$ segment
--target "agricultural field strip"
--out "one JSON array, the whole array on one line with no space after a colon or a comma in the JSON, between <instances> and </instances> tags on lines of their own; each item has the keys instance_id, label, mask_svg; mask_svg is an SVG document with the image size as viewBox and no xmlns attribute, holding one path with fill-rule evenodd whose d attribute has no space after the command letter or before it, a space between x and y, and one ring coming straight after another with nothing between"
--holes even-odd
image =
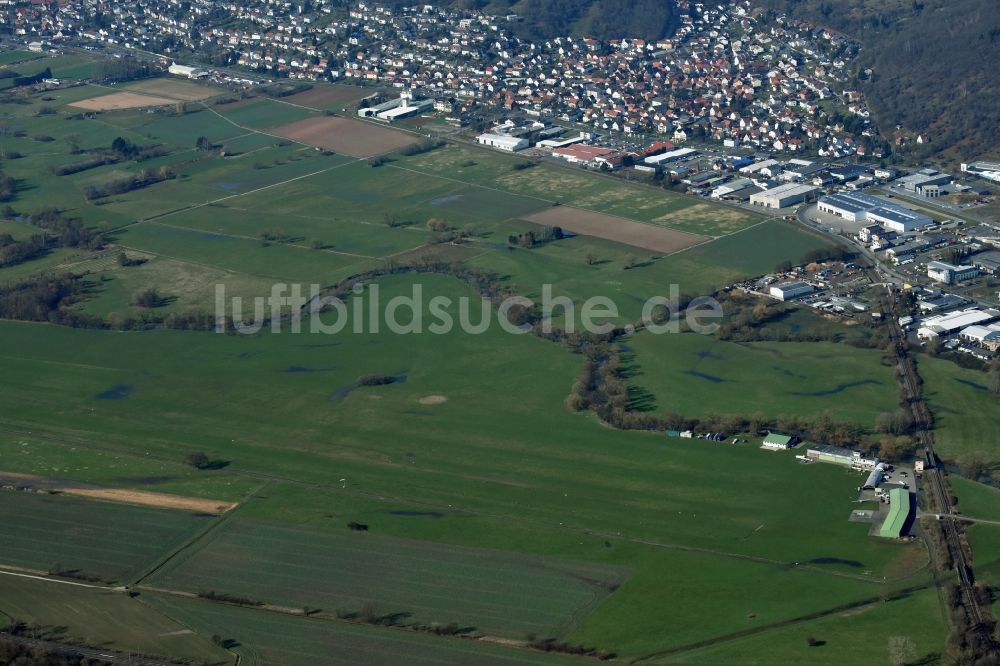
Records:
<instances>
[{"instance_id":1,"label":"agricultural field strip","mask_svg":"<svg viewBox=\"0 0 1000 666\"><path fill-rule=\"evenodd\" d=\"M735 553L717 549L662 542L614 533L595 531L583 525L572 525L529 518L522 514L489 512L423 501L415 501L407 497L350 489L340 491L350 495L391 505L404 504L434 510L460 511L469 515L508 520L515 518L521 522L549 529L563 530L576 534L588 534L611 540L624 541L664 549L682 551L754 562L785 568L790 562L757 556ZM86 445L93 450L111 453L141 460L153 460L179 467L184 465L169 456L139 455L128 448L94 445L88 440L72 440L64 436L43 433L47 442L71 449L81 445ZM903 576L885 580L840 572L800 564L796 569L807 573L852 579L882 585L889 584L909 579L920 572L913 572ZM238 470L233 473L248 478L277 481L308 488L327 489L326 485L260 471ZM0 432L6 431L19 436L29 435L44 436L37 429L37 424L31 424L23 430L15 430L9 422L0 426Z\"/></svg>"},{"instance_id":2,"label":"agricultural field strip","mask_svg":"<svg viewBox=\"0 0 1000 666\"><path fill-rule=\"evenodd\" d=\"M579 590L562 591L563 581L506 582L501 586L481 586L482 565L451 562L445 577L463 583L461 593L477 597L474 604L477 615L508 622L511 614L505 612L525 598L525 592L538 590L547 599L564 597L566 602L579 600L584 594ZM255 566L263 566L272 582L260 585L260 578L254 583L265 589L292 590L293 594L318 590L318 583L303 583L318 580L328 569L328 562L313 566L294 563L282 556L270 558L265 555L275 549L258 548L258 543L272 543L289 548L298 554L308 553L314 542L299 531L288 530L295 537L303 537L305 541L285 536L270 538L255 533L251 538L255 543L226 544L253 547ZM397 582L402 583L409 594L421 589L420 599L439 600L443 603L437 606L408 603L405 610L420 609L439 612L454 604L454 594L433 594L441 590L440 579L441 560L432 554L442 549L438 544L430 544L427 554L413 555L419 547L408 545L403 548L408 552L398 559L407 572L396 576ZM369 572L372 554L381 553L379 549L350 547L337 542L336 547L337 554L357 554L355 566L338 560L338 574L349 574L350 580L370 580L375 584L393 582L393 576L387 578L384 572ZM172 571L161 570L161 576L169 581L172 573L177 573L173 585L183 584L183 580L204 581L206 585L221 585L218 575L180 570L194 558L212 548L213 544L207 543L198 548L193 548L184 556L178 557ZM496 605L478 598L480 593L490 593L492 600L510 596L508 604ZM339 598L351 598L364 602L368 598L339 589L334 595ZM595 600L603 595L595 584L586 586ZM573 572L554 568L556 574L573 577ZM517 576L531 576L531 571L518 569ZM554 614L539 610L540 615L547 617ZM277 583L278 580L288 580L294 584ZM609 572L596 570L595 575ZM199 569L204 570L208 567L203 563ZM426 578L415 579L415 574ZM299 570L307 575L296 574Z\"/></svg>"},{"instance_id":3,"label":"agricultural field strip","mask_svg":"<svg viewBox=\"0 0 1000 666\"><path fill-rule=\"evenodd\" d=\"M298 176L279 182L270 184L245 192L225 196L217 199L195 204L190 204L186 206L154 215L148 218L142 219L111 229L110 232L119 231L146 222L157 221L169 216L198 209L232 199L280 186L347 166L363 160L354 160L349 162L338 164L309 173Z\"/></svg>"},{"instance_id":4,"label":"agricultural field strip","mask_svg":"<svg viewBox=\"0 0 1000 666\"><path fill-rule=\"evenodd\" d=\"M205 231L196 227L190 227L182 225L160 222L159 218L155 220L146 220L145 223L149 224L186 231ZM318 251L339 255L352 257L360 259L378 259L379 257L335 250L327 248L323 248ZM213 230L210 234L237 239L256 241L261 240L257 237L235 234ZM316 250L308 246L296 243L282 242L281 245L315 252ZM408 252L423 246L423 244L403 251Z\"/></svg>"}]
</instances>

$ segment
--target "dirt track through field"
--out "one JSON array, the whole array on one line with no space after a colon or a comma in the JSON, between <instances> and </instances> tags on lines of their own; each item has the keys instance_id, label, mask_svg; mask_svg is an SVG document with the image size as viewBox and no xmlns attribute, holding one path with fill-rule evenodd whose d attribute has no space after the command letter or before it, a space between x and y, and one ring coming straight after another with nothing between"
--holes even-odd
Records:
<instances>
[{"instance_id":1,"label":"dirt track through field","mask_svg":"<svg viewBox=\"0 0 1000 666\"><path fill-rule=\"evenodd\" d=\"M711 240L707 237L643 223L620 217L576 208L569 206L557 206L526 216L522 219L546 226L557 226L573 233L592 236L625 244L663 254L669 254Z\"/></svg>"},{"instance_id":2,"label":"dirt track through field","mask_svg":"<svg viewBox=\"0 0 1000 666\"><path fill-rule=\"evenodd\" d=\"M0 485L21 488L31 488L39 490L112 502L215 514L225 513L233 509L238 504L215 500L120 488L110 488L86 483L51 479L34 475L0 471Z\"/></svg>"},{"instance_id":3,"label":"dirt track through field","mask_svg":"<svg viewBox=\"0 0 1000 666\"><path fill-rule=\"evenodd\" d=\"M415 143L415 137L392 129L361 121L332 116L309 118L267 130L273 134L309 145L357 157L368 157L393 151Z\"/></svg>"},{"instance_id":4,"label":"dirt track through field","mask_svg":"<svg viewBox=\"0 0 1000 666\"><path fill-rule=\"evenodd\" d=\"M176 100L164 97L130 92L117 92L107 95L89 98L68 104L70 106L92 111L105 111L168 105L176 104Z\"/></svg>"}]
</instances>

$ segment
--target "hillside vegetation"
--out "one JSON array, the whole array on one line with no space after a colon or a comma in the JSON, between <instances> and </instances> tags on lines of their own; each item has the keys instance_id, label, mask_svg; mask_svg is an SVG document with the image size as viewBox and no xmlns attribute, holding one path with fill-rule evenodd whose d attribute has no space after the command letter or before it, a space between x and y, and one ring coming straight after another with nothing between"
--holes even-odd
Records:
<instances>
[{"instance_id":1,"label":"hillside vegetation","mask_svg":"<svg viewBox=\"0 0 1000 666\"><path fill-rule=\"evenodd\" d=\"M896 149L912 160L935 156L951 162L1000 156L995 128L1000 127L1000 76L990 56L1000 50L1000 14L995 3L987 0L841 0L834 2L817 0L760 0L762 6L842 32L864 45L857 65L858 87L865 93L880 129L892 141L898 130L911 139L920 134L927 143Z\"/></svg>"},{"instance_id":2,"label":"hillside vegetation","mask_svg":"<svg viewBox=\"0 0 1000 666\"><path fill-rule=\"evenodd\" d=\"M521 20L513 28L524 39L538 40L567 35L588 36L600 39L629 38L658 39L671 33L674 27L675 7L674 0L440 0L437 5L455 8L474 9L496 15L517 14ZM396 5L410 5L409 0L397 0Z\"/></svg>"}]
</instances>

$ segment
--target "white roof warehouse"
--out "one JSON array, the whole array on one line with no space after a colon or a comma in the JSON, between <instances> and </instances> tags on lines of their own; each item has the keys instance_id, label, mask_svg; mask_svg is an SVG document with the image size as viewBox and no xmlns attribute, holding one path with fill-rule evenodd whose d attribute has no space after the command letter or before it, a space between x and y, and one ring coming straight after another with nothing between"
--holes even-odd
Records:
<instances>
[{"instance_id":1,"label":"white roof warehouse","mask_svg":"<svg viewBox=\"0 0 1000 666\"><path fill-rule=\"evenodd\" d=\"M1000 311L991 309L987 310L967 309L959 311L925 319L918 331L918 337L922 339L931 339L943 335L948 335L974 325L980 325L992 322L1000 318Z\"/></svg>"}]
</instances>

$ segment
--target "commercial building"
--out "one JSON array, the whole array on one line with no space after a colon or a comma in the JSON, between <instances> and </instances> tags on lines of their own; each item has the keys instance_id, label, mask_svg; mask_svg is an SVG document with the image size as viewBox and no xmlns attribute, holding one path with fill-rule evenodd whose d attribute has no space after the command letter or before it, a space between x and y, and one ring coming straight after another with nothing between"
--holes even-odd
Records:
<instances>
[{"instance_id":1,"label":"commercial building","mask_svg":"<svg viewBox=\"0 0 1000 666\"><path fill-rule=\"evenodd\" d=\"M574 164L582 164L590 166L598 166L601 162L610 159L618 154L615 150L608 148L586 144L577 144L553 149L551 152L552 156L560 158Z\"/></svg>"},{"instance_id":2,"label":"commercial building","mask_svg":"<svg viewBox=\"0 0 1000 666\"><path fill-rule=\"evenodd\" d=\"M890 506L888 514L879 530L879 536L886 538L901 538L912 514L911 497L908 490L900 487L891 489L888 494Z\"/></svg>"},{"instance_id":3,"label":"commercial building","mask_svg":"<svg viewBox=\"0 0 1000 666\"><path fill-rule=\"evenodd\" d=\"M859 192L844 192L823 197L816 203L819 211L839 217L851 222L878 224L888 230L900 233L906 232L932 224L933 220L929 217L876 197Z\"/></svg>"},{"instance_id":4,"label":"commercial building","mask_svg":"<svg viewBox=\"0 0 1000 666\"><path fill-rule=\"evenodd\" d=\"M971 163L965 163L961 164L961 172L977 175L982 178L996 182L1000 182L1000 163L990 162L975 162Z\"/></svg>"},{"instance_id":5,"label":"commercial building","mask_svg":"<svg viewBox=\"0 0 1000 666\"><path fill-rule=\"evenodd\" d=\"M660 165L697 154L696 150L688 148L681 148L679 149L671 150L663 153L647 157L643 160L645 164L656 166Z\"/></svg>"},{"instance_id":6,"label":"commercial building","mask_svg":"<svg viewBox=\"0 0 1000 666\"><path fill-rule=\"evenodd\" d=\"M873 490L877 488L883 479L887 466L885 463L880 462L875 465L865 482L861 487L862 490Z\"/></svg>"},{"instance_id":7,"label":"commercial building","mask_svg":"<svg viewBox=\"0 0 1000 666\"><path fill-rule=\"evenodd\" d=\"M996 351L1000 340L1000 324L990 324L988 325L975 325L962 329L959 334L960 339L964 341L973 343L990 351Z\"/></svg>"},{"instance_id":8,"label":"commercial building","mask_svg":"<svg viewBox=\"0 0 1000 666\"><path fill-rule=\"evenodd\" d=\"M365 118L376 118L390 122L412 116L434 107L434 101L429 99L415 100L411 91L407 90L401 92L398 98L379 104L358 109L358 116Z\"/></svg>"},{"instance_id":9,"label":"commercial building","mask_svg":"<svg viewBox=\"0 0 1000 666\"><path fill-rule=\"evenodd\" d=\"M824 445L816 445L807 450L807 458L814 461L843 465L857 470L872 471L879 463L878 458L864 455L860 452L842 448Z\"/></svg>"},{"instance_id":10,"label":"commercial building","mask_svg":"<svg viewBox=\"0 0 1000 666\"><path fill-rule=\"evenodd\" d=\"M479 136L478 141L479 144L487 146L503 151L510 152L514 152L525 149L530 145L528 140L523 138L497 134L486 133Z\"/></svg>"},{"instance_id":11,"label":"commercial building","mask_svg":"<svg viewBox=\"0 0 1000 666\"><path fill-rule=\"evenodd\" d=\"M920 194L924 195L932 192L931 186L937 186L950 184L952 180L950 175L939 172L934 169L927 168L910 175L905 176L897 180L894 185L915 194Z\"/></svg>"},{"instance_id":12,"label":"commercial building","mask_svg":"<svg viewBox=\"0 0 1000 666\"><path fill-rule=\"evenodd\" d=\"M207 71L190 66L180 65L174 62L168 67L168 73L179 76L183 76L192 79L202 78L208 76L208 72Z\"/></svg>"},{"instance_id":13,"label":"commercial building","mask_svg":"<svg viewBox=\"0 0 1000 666\"><path fill-rule=\"evenodd\" d=\"M814 292L814 288L806 282L791 282L772 286L769 289L770 296L781 301L785 301Z\"/></svg>"},{"instance_id":14,"label":"commercial building","mask_svg":"<svg viewBox=\"0 0 1000 666\"><path fill-rule=\"evenodd\" d=\"M761 448L773 450L786 450L792 446L794 446L797 441L797 437L768 432L770 433L764 438Z\"/></svg>"},{"instance_id":15,"label":"commercial building","mask_svg":"<svg viewBox=\"0 0 1000 666\"><path fill-rule=\"evenodd\" d=\"M813 186L793 183L789 183L755 194L750 197L751 204L767 208L776 209L784 208L807 201L819 189Z\"/></svg>"},{"instance_id":16,"label":"commercial building","mask_svg":"<svg viewBox=\"0 0 1000 666\"><path fill-rule=\"evenodd\" d=\"M917 333L918 337L922 339L932 339L940 336L952 334L975 325L984 325L997 320L1000 316L1000 311L994 310L981 310L972 308L927 318L923 322Z\"/></svg>"},{"instance_id":17,"label":"commercial building","mask_svg":"<svg viewBox=\"0 0 1000 666\"><path fill-rule=\"evenodd\" d=\"M957 283L977 277L979 273L979 269L973 265L955 265L938 261L930 261L927 266L927 276L935 281L947 284Z\"/></svg>"}]
</instances>

